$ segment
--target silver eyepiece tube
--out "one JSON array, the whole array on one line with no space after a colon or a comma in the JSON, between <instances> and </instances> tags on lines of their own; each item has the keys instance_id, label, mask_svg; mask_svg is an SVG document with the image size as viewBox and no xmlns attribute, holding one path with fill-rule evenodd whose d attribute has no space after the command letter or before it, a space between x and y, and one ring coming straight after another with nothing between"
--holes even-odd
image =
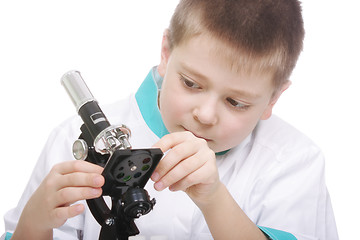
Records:
<instances>
[{"instance_id":1,"label":"silver eyepiece tube","mask_svg":"<svg viewBox=\"0 0 360 240\"><path fill-rule=\"evenodd\" d=\"M79 109L86 103L92 101L96 101L86 84L81 76L79 71L73 70L67 72L61 77L61 82L76 108L76 111L79 112Z\"/></svg>"}]
</instances>

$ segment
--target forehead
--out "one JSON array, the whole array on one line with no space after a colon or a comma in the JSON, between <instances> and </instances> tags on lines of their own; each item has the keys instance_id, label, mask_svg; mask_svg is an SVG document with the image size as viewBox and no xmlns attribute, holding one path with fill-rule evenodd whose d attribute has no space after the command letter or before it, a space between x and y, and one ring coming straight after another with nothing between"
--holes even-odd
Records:
<instances>
[{"instance_id":1,"label":"forehead","mask_svg":"<svg viewBox=\"0 0 360 240\"><path fill-rule=\"evenodd\" d=\"M256 62L254 58L249 57L248 54L244 54L240 51L237 51L230 47L225 43L206 34L200 34L189 39L173 49L173 52L178 59L179 67L180 67L201 79L217 79L225 84L225 82L233 85L244 84L243 89L247 86L259 88L263 88L273 90L272 82L273 72L271 68L265 66L260 63Z\"/></svg>"},{"instance_id":2,"label":"forehead","mask_svg":"<svg viewBox=\"0 0 360 240\"><path fill-rule=\"evenodd\" d=\"M184 47L184 46L196 48L200 45L206 50L208 54L220 59L225 68L234 71L244 74L248 74L255 75L265 74L273 77L278 70L282 67L282 59L281 50L274 49L267 53L261 55L258 53L249 51L244 48L236 48L231 44L219 39L215 37L210 33L204 30L201 30L185 39L179 44L180 46ZM178 45L173 48L179 47Z\"/></svg>"},{"instance_id":3,"label":"forehead","mask_svg":"<svg viewBox=\"0 0 360 240\"><path fill-rule=\"evenodd\" d=\"M265 75L269 77L273 75L276 70L276 60L274 55L264 55L260 56L258 53L250 52L247 50L240 48L235 48L226 43L215 38L210 37L210 41L208 41L209 47L209 53L222 59L223 63L232 71L239 73L239 74L254 75L262 76Z\"/></svg>"}]
</instances>

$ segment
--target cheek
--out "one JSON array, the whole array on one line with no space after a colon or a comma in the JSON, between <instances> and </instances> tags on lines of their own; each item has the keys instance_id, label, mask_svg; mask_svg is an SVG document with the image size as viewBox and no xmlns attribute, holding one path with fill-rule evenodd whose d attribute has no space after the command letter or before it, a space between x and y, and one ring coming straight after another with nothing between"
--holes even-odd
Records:
<instances>
[{"instance_id":1,"label":"cheek","mask_svg":"<svg viewBox=\"0 0 360 240\"><path fill-rule=\"evenodd\" d=\"M188 111L189 113L189 104L187 104L187 100L180 92L175 89L174 90L170 90L165 88L160 94L160 100L159 98L160 107L160 111L164 122L166 127L170 130L171 130L171 125L175 123L177 121L181 120Z\"/></svg>"},{"instance_id":2,"label":"cheek","mask_svg":"<svg viewBox=\"0 0 360 240\"><path fill-rule=\"evenodd\" d=\"M182 115L183 107L179 102L179 98L177 97L169 97L167 98L165 97L161 99L161 108L160 108L162 115L166 115L163 117L168 118L176 118L181 116Z\"/></svg>"},{"instance_id":3,"label":"cheek","mask_svg":"<svg viewBox=\"0 0 360 240\"><path fill-rule=\"evenodd\" d=\"M258 115L254 116L245 115L241 116L235 117L230 117L224 118L224 121L222 122L222 126L218 136L219 136L218 141L220 140L220 142L223 146L223 150L229 149L241 143L253 130L257 124L259 120L259 119Z\"/></svg>"}]
</instances>

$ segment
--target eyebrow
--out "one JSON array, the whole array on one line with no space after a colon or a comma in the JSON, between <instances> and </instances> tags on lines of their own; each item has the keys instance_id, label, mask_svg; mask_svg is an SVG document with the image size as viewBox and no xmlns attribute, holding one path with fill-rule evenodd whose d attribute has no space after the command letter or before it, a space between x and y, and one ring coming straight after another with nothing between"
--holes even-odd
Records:
<instances>
[{"instance_id":1,"label":"eyebrow","mask_svg":"<svg viewBox=\"0 0 360 240\"><path fill-rule=\"evenodd\" d=\"M202 80L208 81L209 79L208 77L195 70L195 69L187 65L186 63L182 62L181 61L181 65L184 70L188 72L193 76L199 79L204 79ZM232 89L231 92L232 92L236 95L250 99L256 99L262 97L258 94L256 94L249 92L241 90ZM190 77L185 74L183 74L187 77L191 79L191 77Z\"/></svg>"},{"instance_id":2,"label":"eyebrow","mask_svg":"<svg viewBox=\"0 0 360 240\"><path fill-rule=\"evenodd\" d=\"M181 65L183 69L184 67L185 71L186 71L190 73L191 73L191 75L199 79L209 80L208 79L208 77L207 77L194 69L195 68L192 68L185 63L182 62ZM188 76L187 76L187 77L191 78Z\"/></svg>"},{"instance_id":3,"label":"eyebrow","mask_svg":"<svg viewBox=\"0 0 360 240\"><path fill-rule=\"evenodd\" d=\"M241 96L251 100L259 99L262 96L260 95L255 93L239 90L234 90L233 88L232 93L233 91L235 95Z\"/></svg>"}]
</instances>

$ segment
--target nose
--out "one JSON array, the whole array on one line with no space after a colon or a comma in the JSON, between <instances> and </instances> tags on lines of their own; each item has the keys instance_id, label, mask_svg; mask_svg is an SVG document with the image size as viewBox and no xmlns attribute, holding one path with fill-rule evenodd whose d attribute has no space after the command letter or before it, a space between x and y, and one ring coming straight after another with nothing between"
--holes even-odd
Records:
<instances>
[{"instance_id":1,"label":"nose","mask_svg":"<svg viewBox=\"0 0 360 240\"><path fill-rule=\"evenodd\" d=\"M215 125L218 121L218 117L217 102L216 97L207 97L200 101L198 102L193 110L193 118L202 124L207 125Z\"/></svg>"}]
</instances>

